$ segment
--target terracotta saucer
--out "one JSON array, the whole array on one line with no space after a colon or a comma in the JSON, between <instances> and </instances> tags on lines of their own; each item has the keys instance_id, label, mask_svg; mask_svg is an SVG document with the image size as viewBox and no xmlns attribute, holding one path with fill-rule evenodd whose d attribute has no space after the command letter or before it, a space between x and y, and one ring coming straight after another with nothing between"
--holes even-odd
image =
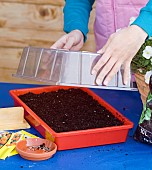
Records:
<instances>
[{"instance_id":1,"label":"terracotta saucer","mask_svg":"<svg viewBox=\"0 0 152 170\"><path fill-rule=\"evenodd\" d=\"M45 160L50 158L56 153L57 149L57 145L51 141L46 139L38 138L27 138L27 139L19 141L16 145L16 149L18 153L19 153L21 157L25 159L38 161L41 160Z\"/></svg>"}]
</instances>

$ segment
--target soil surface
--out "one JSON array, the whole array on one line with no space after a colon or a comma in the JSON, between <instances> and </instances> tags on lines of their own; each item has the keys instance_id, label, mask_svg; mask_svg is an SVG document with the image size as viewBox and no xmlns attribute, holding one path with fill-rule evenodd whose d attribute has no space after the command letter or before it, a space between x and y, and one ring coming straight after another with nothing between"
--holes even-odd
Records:
<instances>
[{"instance_id":1,"label":"soil surface","mask_svg":"<svg viewBox=\"0 0 152 170\"><path fill-rule=\"evenodd\" d=\"M65 90L61 90L50 92L45 92L38 94L34 94L30 92L23 95L21 95L18 97L46 123L56 132L66 132L71 131L82 130L98 128L106 127L117 126L123 125L123 123L104 107L99 104L98 101L94 100L92 96L80 89L70 88L72 89Z\"/></svg>"}]
</instances>

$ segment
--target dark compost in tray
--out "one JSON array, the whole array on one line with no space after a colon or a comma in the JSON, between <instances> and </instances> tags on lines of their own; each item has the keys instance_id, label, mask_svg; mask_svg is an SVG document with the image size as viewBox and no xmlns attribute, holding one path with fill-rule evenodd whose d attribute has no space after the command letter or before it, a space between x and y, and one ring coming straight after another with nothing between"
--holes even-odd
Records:
<instances>
[{"instance_id":1,"label":"dark compost in tray","mask_svg":"<svg viewBox=\"0 0 152 170\"><path fill-rule=\"evenodd\" d=\"M99 105L98 101L93 99L93 97L86 92L80 89L71 88L67 90L61 89L56 91L48 92L44 92L39 94L35 94L30 92L19 96L20 99L32 110L49 126L56 132L66 132L71 131L82 130L98 128L106 127L117 126L123 125L123 122L116 118L113 114L100 104Z\"/></svg>"}]
</instances>

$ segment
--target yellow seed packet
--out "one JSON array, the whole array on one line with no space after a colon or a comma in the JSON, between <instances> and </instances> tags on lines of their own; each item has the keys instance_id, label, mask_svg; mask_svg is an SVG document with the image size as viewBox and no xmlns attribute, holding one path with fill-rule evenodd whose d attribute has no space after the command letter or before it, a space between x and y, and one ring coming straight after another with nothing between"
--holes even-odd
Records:
<instances>
[{"instance_id":1,"label":"yellow seed packet","mask_svg":"<svg viewBox=\"0 0 152 170\"><path fill-rule=\"evenodd\" d=\"M5 131L7 132L4 131L0 133L0 149L7 143L12 134L12 133Z\"/></svg>"},{"instance_id":2,"label":"yellow seed packet","mask_svg":"<svg viewBox=\"0 0 152 170\"><path fill-rule=\"evenodd\" d=\"M3 141L4 141L4 140L8 135L4 133L1 138L1 143L3 143L3 145L0 150L0 159L3 159L4 160L15 147L17 142L22 139L22 134L21 134L17 132L16 133L12 133L9 139L8 138L6 143L5 141L5 145Z\"/></svg>"},{"instance_id":3,"label":"yellow seed packet","mask_svg":"<svg viewBox=\"0 0 152 170\"><path fill-rule=\"evenodd\" d=\"M38 137L30 133L25 131L26 130L22 130L20 131L23 136L23 139L30 138L38 138Z\"/></svg>"},{"instance_id":4,"label":"yellow seed packet","mask_svg":"<svg viewBox=\"0 0 152 170\"><path fill-rule=\"evenodd\" d=\"M7 157L8 157L18 154L16 150L16 143L21 140L23 140L27 138L36 138L38 137L34 135L23 130L19 131L14 133L5 131L1 133L0 134L0 159L1 159L5 160L6 158Z\"/></svg>"},{"instance_id":5,"label":"yellow seed packet","mask_svg":"<svg viewBox=\"0 0 152 170\"><path fill-rule=\"evenodd\" d=\"M22 134L22 140L26 139L27 138L36 138L38 137L34 135L23 130L19 131L18 133ZM18 154L18 151L17 153L16 148L14 148L8 155L8 157Z\"/></svg>"}]
</instances>

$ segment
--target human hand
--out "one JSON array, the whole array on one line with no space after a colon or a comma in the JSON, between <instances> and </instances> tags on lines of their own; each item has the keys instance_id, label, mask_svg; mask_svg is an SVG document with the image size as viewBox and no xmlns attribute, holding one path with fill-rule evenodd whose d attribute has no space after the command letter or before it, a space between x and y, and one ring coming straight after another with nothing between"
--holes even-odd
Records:
<instances>
[{"instance_id":1,"label":"human hand","mask_svg":"<svg viewBox=\"0 0 152 170\"><path fill-rule=\"evenodd\" d=\"M84 37L81 31L77 30L74 30L70 32L70 33L63 36L51 46L51 48L58 49L72 50L77 51L81 49L84 43Z\"/></svg>"},{"instance_id":2,"label":"human hand","mask_svg":"<svg viewBox=\"0 0 152 170\"><path fill-rule=\"evenodd\" d=\"M131 60L135 55L137 53L141 46L144 42L147 36L147 33L139 27L135 25L132 25L117 32L111 35L104 47L100 50L97 52L103 55L102 56L95 65L92 70L92 74L97 76L96 78L96 82L99 86L100 84L107 85L113 77L118 71L123 64L124 71L123 78L123 83L126 85L128 81L129 77Z\"/></svg>"}]
</instances>

